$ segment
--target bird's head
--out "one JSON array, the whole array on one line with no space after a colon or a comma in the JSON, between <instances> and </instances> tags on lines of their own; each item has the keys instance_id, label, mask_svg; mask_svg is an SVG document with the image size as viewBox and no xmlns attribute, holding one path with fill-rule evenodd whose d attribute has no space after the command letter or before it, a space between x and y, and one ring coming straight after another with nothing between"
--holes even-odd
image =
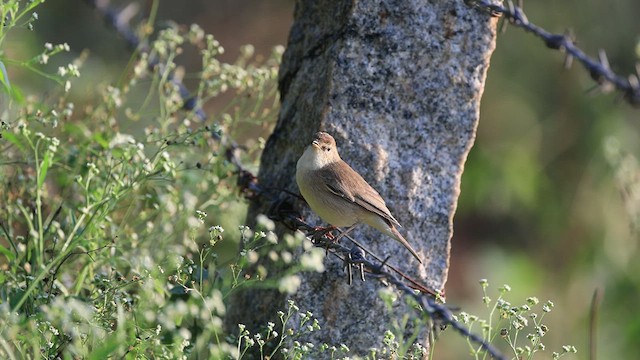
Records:
<instances>
[{"instance_id":1,"label":"bird's head","mask_svg":"<svg viewBox=\"0 0 640 360\"><path fill-rule=\"evenodd\" d=\"M332 136L325 132L317 132L314 136L314 138L311 144L306 151L309 157L308 160L313 163L308 166L315 168L321 168L327 165L340 160L335 140Z\"/></svg>"}]
</instances>

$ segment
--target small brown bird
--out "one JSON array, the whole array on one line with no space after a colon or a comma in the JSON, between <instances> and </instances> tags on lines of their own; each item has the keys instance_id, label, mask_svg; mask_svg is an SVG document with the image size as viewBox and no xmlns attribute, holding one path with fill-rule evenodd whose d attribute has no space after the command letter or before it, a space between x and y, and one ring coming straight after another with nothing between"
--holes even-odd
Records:
<instances>
[{"instance_id":1,"label":"small brown bird","mask_svg":"<svg viewBox=\"0 0 640 360\"><path fill-rule=\"evenodd\" d=\"M421 259L405 238L395 228L401 224L392 216L383 199L361 176L342 160L337 150L336 142L332 136L324 132L318 132L297 163L296 174L296 181L302 195L312 209L326 222L337 227L350 227L356 224L364 223L369 225L400 242L422 264Z\"/></svg>"}]
</instances>

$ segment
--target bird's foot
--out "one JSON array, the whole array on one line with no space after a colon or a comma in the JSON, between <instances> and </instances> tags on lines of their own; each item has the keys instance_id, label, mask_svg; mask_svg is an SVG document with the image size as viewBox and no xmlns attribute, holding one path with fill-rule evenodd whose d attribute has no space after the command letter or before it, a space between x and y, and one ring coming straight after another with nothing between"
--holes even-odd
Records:
<instances>
[{"instance_id":1,"label":"bird's foot","mask_svg":"<svg viewBox=\"0 0 640 360\"><path fill-rule=\"evenodd\" d=\"M312 239L315 244L324 244L325 249L327 255L330 247L340 239L331 232L338 228L334 226L329 226L327 227L314 227L313 230L314 232L312 236Z\"/></svg>"},{"instance_id":2,"label":"bird's foot","mask_svg":"<svg viewBox=\"0 0 640 360\"><path fill-rule=\"evenodd\" d=\"M325 238L331 241L332 241L337 237L331 233L338 228L334 226L329 226L327 227L314 227L313 229L313 233L312 238L315 240L319 240L324 237Z\"/></svg>"}]
</instances>

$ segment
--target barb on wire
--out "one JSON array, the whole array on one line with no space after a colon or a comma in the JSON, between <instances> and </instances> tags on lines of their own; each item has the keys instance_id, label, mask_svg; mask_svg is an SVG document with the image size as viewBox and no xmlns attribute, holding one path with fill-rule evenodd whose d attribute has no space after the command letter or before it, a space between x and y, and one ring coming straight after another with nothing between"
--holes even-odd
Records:
<instances>
[{"instance_id":1,"label":"barb on wire","mask_svg":"<svg viewBox=\"0 0 640 360\"><path fill-rule=\"evenodd\" d=\"M364 281L365 271L375 277L385 279L406 295L411 297L421 306L423 313L428 315L437 325L450 326L463 336L476 343L494 359L508 359L480 336L471 332L468 328L456 320L452 310L446 305L438 302L438 294L424 285L413 279L387 263L388 258L383 260L379 258L361 246L355 239L343 233L339 236L346 236L357 245L351 249L335 241L330 237L325 229L319 229L312 226L303 220L290 201L285 200L279 195L284 192L297 198L297 195L284 191L262 187L259 183L257 177L245 168L238 158L238 147L231 146L226 152L227 160L236 167L238 178L238 186L242 194L254 201L258 198L271 205L267 215L273 220L281 223L292 230L302 230L313 241L315 246L325 248L344 262L348 272L348 283L352 282L352 267L358 268L360 278ZM374 256L378 262L370 261L365 257L365 252Z\"/></svg>"},{"instance_id":2,"label":"barb on wire","mask_svg":"<svg viewBox=\"0 0 640 360\"><path fill-rule=\"evenodd\" d=\"M591 58L576 45L571 33L559 34L552 33L532 23L528 19L521 6L515 6L512 0L506 0L506 6L500 5L490 0L464 0L467 4L487 11L493 16L504 16L506 21L502 24L511 24L535 35L543 40L546 46L552 49L564 51L566 55L565 66L570 65L573 59L577 59L589 73L591 77L598 85L599 89L603 92L607 92L615 88L621 93L627 102L636 107L640 107L640 66L637 66L636 74L629 74L626 78L612 71L604 50L599 50L598 59Z\"/></svg>"}]
</instances>

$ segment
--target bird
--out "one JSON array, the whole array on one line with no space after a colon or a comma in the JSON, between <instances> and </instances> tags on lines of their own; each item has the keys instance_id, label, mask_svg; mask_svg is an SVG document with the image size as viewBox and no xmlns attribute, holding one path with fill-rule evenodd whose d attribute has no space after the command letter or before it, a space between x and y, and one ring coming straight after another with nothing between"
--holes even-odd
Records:
<instances>
[{"instance_id":1,"label":"bird","mask_svg":"<svg viewBox=\"0 0 640 360\"><path fill-rule=\"evenodd\" d=\"M314 212L324 221L335 227L349 227L349 230L359 224L366 224L398 241L422 264L422 259L397 229L400 225L388 209L384 200L376 190L368 184L361 175L354 170L340 157L335 140L331 135L325 132L317 132L314 136L312 143L307 147L299 159L296 166L296 181L302 196Z\"/></svg>"}]
</instances>

